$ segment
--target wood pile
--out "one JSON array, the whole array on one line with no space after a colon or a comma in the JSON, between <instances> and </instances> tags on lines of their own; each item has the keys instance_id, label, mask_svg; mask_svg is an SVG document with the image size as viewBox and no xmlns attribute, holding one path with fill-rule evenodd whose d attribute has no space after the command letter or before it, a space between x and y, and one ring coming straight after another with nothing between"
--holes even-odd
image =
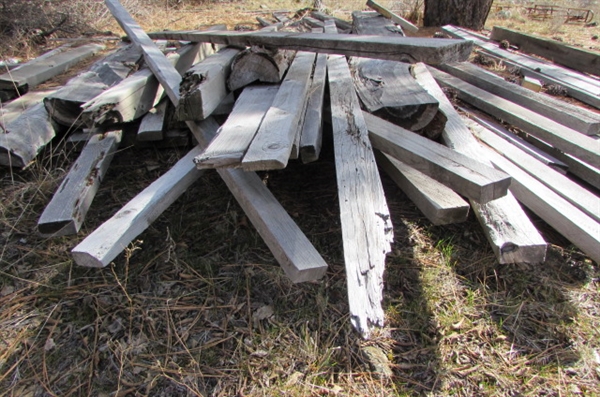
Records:
<instances>
[{"instance_id":1,"label":"wood pile","mask_svg":"<svg viewBox=\"0 0 600 397\"><path fill-rule=\"evenodd\" d=\"M106 267L205 171L215 168L292 282L320 280L328 265L255 172L285 168L290 161L313 162L319 158L324 131L332 131L351 323L366 338L375 326L383 325L383 276L394 233L379 173L385 170L434 225L465 221L470 208L477 217L500 264L545 261L547 245L519 204L525 205L595 261L600 261L600 114L512 84L466 61L474 44L491 55L546 83L560 82L571 96L597 107L600 103L600 79L502 49L486 38L449 25L443 29L459 39L406 38L404 31L413 32L418 28L373 1L367 3L375 12L354 12L352 24L314 11L292 19L277 13L273 22L260 17L261 31L233 32L220 25L204 31L145 33L117 0L104 0L132 43L123 45L57 90L43 92L27 91L52 75L37 73L39 66L72 51L83 54L98 50L97 46L58 50L11 71L12 81L0 75L1 107L0 164L13 167L27 167L60 130L69 129L71 139L85 139L80 156L39 218L38 231L45 236L77 234L113 156L134 122L137 128L136 142L161 144L193 138L197 145L170 170L146 188L71 251L79 266ZM450 90L469 107L458 112L441 87ZM500 119L519 129L517 136L489 117Z\"/></svg>"}]
</instances>

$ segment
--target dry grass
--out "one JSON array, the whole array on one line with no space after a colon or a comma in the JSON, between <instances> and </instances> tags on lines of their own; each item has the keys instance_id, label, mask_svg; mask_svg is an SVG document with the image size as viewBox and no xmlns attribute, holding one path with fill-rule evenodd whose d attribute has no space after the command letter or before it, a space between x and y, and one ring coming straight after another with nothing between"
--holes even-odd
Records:
<instances>
[{"instance_id":1,"label":"dry grass","mask_svg":"<svg viewBox=\"0 0 600 397\"><path fill-rule=\"evenodd\" d=\"M262 174L263 179L331 266L322 282L291 285L217 174L208 172L106 269L86 269L76 266L68 253L72 247L182 156L182 150L126 149L117 154L92 206L80 236L44 240L35 233L37 218L76 156L60 146L46 149L36 164L24 171L0 170L0 306L0 396L432 396L599 396L600 388L600 269L537 218L533 217L551 245L546 264L501 266L495 260L473 215L464 225L432 226L390 180L383 178L396 234L393 253L389 256L385 284L386 326L371 341L361 341L349 324L331 142L326 141L322 160L311 165L291 164L286 170ZM214 23L251 24L261 3L244 2L185 6L192 9L169 7L137 16L147 29L188 28ZM368 346L382 350L392 369L392 377L381 377L367 359ZM307 3L269 2L271 9L298 9ZM105 17L99 30L118 30ZM327 5L342 16L342 6Z\"/></svg>"}]
</instances>

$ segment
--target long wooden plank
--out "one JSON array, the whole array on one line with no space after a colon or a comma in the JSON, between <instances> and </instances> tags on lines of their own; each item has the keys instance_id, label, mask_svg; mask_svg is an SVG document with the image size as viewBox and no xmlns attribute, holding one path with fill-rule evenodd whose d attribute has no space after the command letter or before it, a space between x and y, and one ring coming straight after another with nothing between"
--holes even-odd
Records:
<instances>
[{"instance_id":1,"label":"long wooden plank","mask_svg":"<svg viewBox=\"0 0 600 397\"><path fill-rule=\"evenodd\" d=\"M469 32L467 30L447 25L441 28L443 31L454 37L459 37L471 41L477 46L482 48L489 52L498 56L512 61L531 69L552 77L558 80L575 86L595 96L600 96L600 81L591 78L583 74L572 71L551 63L541 61L536 59L499 48L496 44Z\"/></svg>"},{"instance_id":2,"label":"long wooden plank","mask_svg":"<svg viewBox=\"0 0 600 397\"><path fill-rule=\"evenodd\" d=\"M238 98L231 113L225 122L220 128L217 135L200 155L194 159L196 166L200 168L239 167L242 159L254 137L267 111L271 107L279 86L270 86L249 86L244 89Z\"/></svg>"},{"instance_id":3,"label":"long wooden plank","mask_svg":"<svg viewBox=\"0 0 600 397\"><path fill-rule=\"evenodd\" d=\"M352 33L362 35L366 34L370 35L393 36L397 36L401 37L405 36L403 30L389 19L374 11L352 11ZM410 58L407 53L407 59L403 60L404 61L410 62Z\"/></svg>"},{"instance_id":4,"label":"long wooden plank","mask_svg":"<svg viewBox=\"0 0 600 397\"><path fill-rule=\"evenodd\" d=\"M64 179L40 217L37 227L42 236L61 236L75 234L79 231L82 224L108 168L115 152L118 148L121 138L121 131L113 131L106 134L97 134L90 139Z\"/></svg>"},{"instance_id":5,"label":"long wooden plank","mask_svg":"<svg viewBox=\"0 0 600 397\"><path fill-rule=\"evenodd\" d=\"M54 93L57 89L47 89L49 90L31 91L23 95L18 98L6 103L0 101L0 134L5 133L5 126L7 125L17 118L24 112L30 108L42 102L45 97Z\"/></svg>"},{"instance_id":6,"label":"long wooden plank","mask_svg":"<svg viewBox=\"0 0 600 397\"><path fill-rule=\"evenodd\" d=\"M274 47L295 50L382 59L405 61L407 57L414 61L422 61L432 65L445 62L463 61L467 59L472 49L472 43L464 40L421 38L395 37L340 34L333 34L282 32L266 32L262 31L248 32L230 32L167 31L150 33L150 37L158 39L182 40L196 42L211 42L217 44L245 46L257 46Z\"/></svg>"},{"instance_id":7,"label":"long wooden plank","mask_svg":"<svg viewBox=\"0 0 600 397\"><path fill-rule=\"evenodd\" d=\"M499 42L505 40L509 40L510 44L518 46L520 51L525 52L543 57L561 65L586 73L600 75L600 53L591 51L581 48L571 46L554 40L531 35L502 27L494 26L490 38Z\"/></svg>"},{"instance_id":8,"label":"long wooden plank","mask_svg":"<svg viewBox=\"0 0 600 397\"><path fill-rule=\"evenodd\" d=\"M580 249L593 260L600 263L600 224L532 176L497 153L490 149L484 153L497 167L510 174L514 179L511 189L516 198ZM476 130L484 128L475 123L472 128ZM464 123L473 123L467 118Z\"/></svg>"},{"instance_id":9,"label":"long wooden plank","mask_svg":"<svg viewBox=\"0 0 600 397\"><path fill-rule=\"evenodd\" d=\"M322 144L322 126L323 110L325 99L325 93L327 66L327 54L317 54L305 115L300 138L300 156L303 163L315 161L319 158Z\"/></svg>"},{"instance_id":10,"label":"long wooden plank","mask_svg":"<svg viewBox=\"0 0 600 397\"><path fill-rule=\"evenodd\" d=\"M489 130L483 128L474 130L475 135L481 140L522 169L538 180L575 206L598 222L600 222L600 197L599 197L572 180L547 166L516 147Z\"/></svg>"},{"instance_id":11,"label":"long wooden plank","mask_svg":"<svg viewBox=\"0 0 600 397\"><path fill-rule=\"evenodd\" d=\"M494 74L467 62L438 65L438 68L469 83L531 110L586 135L595 135L600 133L600 114L588 110L580 106L576 106L564 101L556 99L546 94L538 93L509 82Z\"/></svg>"},{"instance_id":12,"label":"long wooden plank","mask_svg":"<svg viewBox=\"0 0 600 397\"><path fill-rule=\"evenodd\" d=\"M415 33L419 31L418 27L413 24L409 21L401 17L389 10L383 6L372 0L367 0L366 5L372 9L376 11L385 17L393 21L402 27L402 29L408 32Z\"/></svg>"},{"instance_id":13,"label":"long wooden plank","mask_svg":"<svg viewBox=\"0 0 600 397\"><path fill-rule=\"evenodd\" d=\"M208 57L190 68L184 75L180 88L181 99L179 104L176 109L177 118L180 120L202 120L210 116L215 109L229 93L227 89L227 80L232 62L235 56L239 54L240 50L233 48L224 48L217 53Z\"/></svg>"},{"instance_id":14,"label":"long wooden plank","mask_svg":"<svg viewBox=\"0 0 600 397\"><path fill-rule=\"evenodd\" d=\"M105 47L99 44L87 44L76 48L67 49L42 60L34 61L23 65L19 68L0 75L0 89L9 90L13 90L22 93L26 92L37 85L65 71L74 65L87 58L103 50Z\"/></svg>"},{"instance_id":15,"label":"long wooden plank","mask_svg":"<svg viewBox=\"0 0 600 397\"><path fill-rule=\"evenodd\" d=\"M510 180L507 175L444 146L363 111L373 147L400 160L444 184L462 195L481 203L490 201L506 195Z\"/></svg>"},{"instance_id":16,"label":"long wooden plank","mask_svg":"<svg viewBox=\"0 0 600 397\"><path fill-rule=\"evenodd\" d=\"M349 22L342 19L336 18L332 16L319 11L312 11L311 16L323 22L329 19L333 20L337 28L340 33L344 32L350 32L352 29L352 24Z\"/></svg>"},{"instance_id":17,"label":"long wooden plank","mask_svg":"<svg viewBox=\"0 0 600 397\"><path fill-rule=\"evenodd\" d=\"M298 124L302 115L315 59L315 54L307 52L298 52L290 68L260 126L242 161L242 168L247 171L275 169L281 169L287 166L298 129Z\"/></svg>"},{"instance_id":18,"label":"long wooden plank","mask_svg":"<svg viewBox=\"0 0 600 397\"><path fill-rule=\"evenodd\" d=\"M198 122L188 121L187 124L199 143L198 147L192 151L173 168L137 196L112 218L76 247L73 251L73 256L78 264L90 266L105 266L113 259L187 188L204 171L196 169L192 160L213 136L218 127L213 118ZM249 183L254 183L253 190L244 192L249 199L239 201L246 213L254 211L254 215L248 217L252 220L259 220L266 215L254 207L254 202L260 200L253 192L260 191L263 198L268 196L266 186L257 178L251 179L253 174L240 172L233 176L231 170L220 170L221 174L232 175L231 184L237 184L239 179L245 180ZM307 239L301 247L306 254L302 256L307 262L290 264L297 269L297 274L307 280L306 268L314 279L323 274L326 263ZM287 234L265 232L260 236L270 240L267 244L278 260L282 253L288 252L283 248L295 242L284 240L290 235L299 236L301 232L290 230ZM129 29L136 33L130 37L134 42L138 40L138 36L147 37L139 25L132 20L129 23ZM269 210L275 211L280 204L273 197L268 206ZM289 215L283 224L290 228L298 228ZM116 17L128 12L115 0L119 12ZM163 75L157 74L162 85L168 85L169 81L163 79ZM265 229L260 224L257 228L259 233ZM178 98L174 98L174 105L178 105ZM174 91L176 87L171 87L169 91ZM286 270L287 262L283 266Z\"/></svg>"},{"instance_id":19,"label":"long wooden plank","mask_svg":"<svg viewBox=\"0 0 600 397\"><path fill-rule=\"evenodd\" d=\"M509 191L506 196L489 202L483 205L470 200L473 211L480 223L494 253L501 264L526 262L531 263L541 262L545 260L547 246L543 238L529 219L511 192ZM465 125L451 103L423 64L416 64L413 70L417 81L432 95L439 101L441 110L445 113L448 119L442 137L446 145L459 152L487 165L492 165L482 151L479 143Z\"/></svg>"},{"instance_id":20,"label":"long wooden plank","mask_svg":"<svg viewBox=\"0 0 600 397\"><path fill-rule=\"evenodd\" d=\"M550 119L498 96L488 92L438 70L432 69L431 72L438 83L456 90L460 99L496 117L508 122L541 139L551 144L557 148L595 166L600 166L600 142L567 127L559 124Z\"/></svg>"},{"instance_id":21,"label":"long wooden plank","mask_svg":"<svg viewBox=\"0 0 600 397\"><path fill-rule=\"evenodd\" d=\"M376 156L378 164L396 183L409 198L430 221L435 225L441 225L453 223L458 223L466 221L470 208L469 204L451 189L413 168L388 155L378 152Z\"/></svg>"},{"instance_id":22,"label":"long wooden plank","mask_svg":"<svg viewBox=\"0 0 600 397\"><path fill-rule=\"evenodd\" d=\"M344 56L329 56L328 61L328 81L331 105L333 138L343 243L351 321L355 329L365 338L369 337L373 326L382 326L384 322L384 314L381 304L383 296L383 277L386 255L391 249L390 245L393 240L393 228L365 122L361 114L359 101L353 88L349 67ZM335 30L334 21L326 21L326 31Z\"/></svg>"}]
</instances>

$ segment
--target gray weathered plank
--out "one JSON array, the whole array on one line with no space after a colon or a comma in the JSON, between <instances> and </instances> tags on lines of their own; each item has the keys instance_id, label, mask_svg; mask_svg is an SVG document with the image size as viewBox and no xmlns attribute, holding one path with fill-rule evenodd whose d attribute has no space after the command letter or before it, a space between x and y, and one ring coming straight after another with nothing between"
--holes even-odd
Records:
<instances>
[{"instance_id":1,"label":"gray weathered plank","mask_svg":"<svg viewBox=\"0 0 600 397\"><path fill-rule=\"evenodd\" d=\"M78 158L69 171L41 215L37 225L39 233L44 236L59 236L75 234L79 231L99 187L112 160L113 156L119 145L121 138L121 131L115 131L104 134L97 134L88 141Z\"/></svg>"},{"instance_id":2,"label":"gray weathered plank","mask_svg":"<svg viewBox=\"0 0 600 397\"><path fill-rule=\"evenodd\" d=\"M49 89L47 90L31 91L18 97L18 98L6 103L0 101L0 135L5 132L5 126L20 116L24 112L30 108L42 102L45 97L54 93L57 89Z\"/></svg>"},{"instance_id":3,"label":"gray weathered plank","mask_svg":"<svg viewBox=\"0 0 600 397\"><path fill-rule=\"evenodd\" d=\"M327 67L327 54L317 54L315 66L313 73L305 115L300 138L300 156L303 163L315 161L319 158L322 144L323 110L325 99L325 91Z\"/></svg>"},{"instance_id":4,"label":"gray weathered plank","mask_svg":"<svg viewBox=\"0 0 600 397\"><path fill-rule=\"evenodd\" d=\"M382 59L405 61L409 59L434 64L446 62L463 61L467 59L472 49L472 43L464 40L421 38L396 37L357 35L284 32L266 32L262 31L248 32L230 32L167 31L148 34L153 38L162 39L185 40L195 42L210 42L218 44L245 46L261 46L286 49Z\"/></svg>"},{"instance_id":5,"label":"gray weathered plank","mask_svg":"<svg viewBox=\"0 0 600 397\"><path fill-rule=\"evenodd\" d=\"M470 201L474 213L478 219L494 253L501 264L525 262L529 263L544 262L546 254L547 245L542 237L525 213L513 195L509 191L506 196L489 202L485 204L480 204L473 200ZM423 64L416 64L414 70L416 79L425 89L439 101L441 110L446 114L448 120L442 137L446 145L459 152L487 165L492 165L482 151L479 143L473 136L441 89Z\"/></svg>"},{"instance_id":6,"label":"gray weathered plank","mask_svg":"<svg viewBox=\"0 0 600 397\"><path fill-rule=\"evenodd\" d=\"M470 207L469 204L451 189L413 168L388 155L378 152L376 155L378 164L396 183L409 198L430 221L435 225L441 225L453 223L458 223L466 221Z\"/></svg>"},{"instance_id":7,"label":"gray weathered plank","mask_svg":"<svg viewBox=\"0 0 600 397\"><path fill-rule=\"evenodd\" d=\"M329 19L333 20L337 28L340 33L345 32L350 32L352 29L352 24L349 22L342 19L336 18L332 16L319 11L312 11L311 16L323 22Z\"/></svg>"},{"instance_id":8,"label":"gray weathered plank","mask_svg":"<svg viewBox=\"0 0 600 397\"><path fill-rule=\"evenodd\" d=\"M260 126L242 161L242 168L247 171L275 169L281 169L287 166L295 139L308 90L315 57L315 53L303 52L298 52L290 68Z\"/></svg>"},{"instance_id":9,"label":"gray weathered plank","mask_svg":"<svg viewBox=\"0 0 600 397\"><path fill-rule=\"evenodd\" d=\"M210 116L215 109L229 93L227 86L227 80L233 59L241 50L234 48L224 48L217 53L208 57L190 68L184 75L180 88L181 99L176 109L177 118L180 120L202 120Z\"/></svg>"},{"instance_id":10,"label":"gray weathered plank","mask_svg":"<svg viewBox=\"0 0 600 397\"><path fill-rule=\"evenodd\" d=\"M431 72L438 83L456 90L460 99L523 130L551 144L557 148L595 166L600 166L600 142L593 139L539 114L498 96L488 92L438 70L432 69Z\"/></svg>"},{"instance_id":11,"label":"gray weathered plank","mask_svg":"<svg viewBox=\"0 0 600 397\"><path fill-rule=\"evenodd\" d=\"M381 304L383 296L383 277L386 255L391 249L390 245L393 240L393 228L365 122L362 116L358 98L353 88L352 80L346 59L342 56L330 56L328 60L328 80L331 104L332 124L338 193L350 313L353 326L365 338L369 337L373 326L382 326L384 322L384 314ZM326 32L335 29L332 21L326 21Z\"/></svg>"},{"instance_id":12,"label":"gray weathered plank","mask_svg":"<svg viewBox=\"0 0 600 397\"><path fill-rule=\"evenodd\" d=\"M370 35L393 36L398 36L402 37L405 36L403 30L387 18L376 12L370 11L352 11L352 33L362 35L366 34ZM401 61L411 62L410 56L406 53L406 59L402 59Z\"/></svg>"},{"instance_id":13,"label":"gray weathered plank","mask_svg":"<svg viewBox=\"0 0 600 397\"><path fill-rule=\"evenodd\" d=\"M239 167L242 159L254 137L267 111L271 107L279 86L247 86L242 92L235 104L232 112L224 124L220 127L217 135L200 155L193 160L198 168Z\"/></svg>"},{"instance_id":14,"label":"gray weathered plank","mask_svg":"<svg viewBox=\"0 0 600 397\"><path fill-rule=\"evenodd\" d=\"M588 110L580 106L577 106L542 93L537 93L507 81L501 77L465 61L465 63L438 64L438 68L469 83L531 110L586 135L595 135L600 133L600 114Z\"/></svg>"},{"instance_id":15,"label":"gray weathered plank","mask_svg":"<svg viewBox=\"0 0 600 397\"><path fill-rule=\"evenodd\" d=\"M570 46L555 40L535 36L512 30L494 25L490 38L499 42L505 40L509 40L510 44L518 46L520 51L525 52L543 57L561 65L586 73L600 75L600 54L586 49Z\"/></svg>"},{"instance_id":16,"label":"gray weathered plank","mask_svg":"<svg viewBox=\"0 0 600 397\"><path fill-rule=\"evenodd\" d=\"M400 160L435 179L459 193L478 202L483 203L505 196L511 179L507 175L440 144L423 137L363 111L370 134L370 138L374 147Z\"/></svg>"},{"instance_id":17,"label":"gray weathered plank","mask_svg":"<svg viewBox=\"0 0 600 397\"><path fill-rule=\"evenodd\" d=\"M418 27L413 24L409 21L403 18L392 12L383 6L372 0L367 0L366 5L377 12L401 26L403 30L408 32L415 33L419 30Z\"/></svg>"},{"instance_id":18,"label":"gray weathered plank","mask_svg":"<svg viewBox=\"0 0 600 397\"><path fill-rule=\"evenodd\" d=\"M152 109L142 117L137 133L136 140L141 141L159 141L163 139L164 135L163 131L165 126L167 108L168 102L163 99Z\"/></svg>"}]
</instances>

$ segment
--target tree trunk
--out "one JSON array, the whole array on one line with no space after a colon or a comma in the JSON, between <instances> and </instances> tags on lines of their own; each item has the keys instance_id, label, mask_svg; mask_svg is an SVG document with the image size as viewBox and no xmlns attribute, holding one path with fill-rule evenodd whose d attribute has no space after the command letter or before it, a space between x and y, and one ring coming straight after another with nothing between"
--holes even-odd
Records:
<instances>
[{"instance_id":1,"label":"tree trunk","mask_svg":"<svg viewBox=\"0 0 600 397\"><path fill-rule=\"evenodd\" d=\"M441 26L449 24L455 25L475 30L482 30L494 0L425 0L424 21L424 26Z\"/></svg>"}]
</instances>

